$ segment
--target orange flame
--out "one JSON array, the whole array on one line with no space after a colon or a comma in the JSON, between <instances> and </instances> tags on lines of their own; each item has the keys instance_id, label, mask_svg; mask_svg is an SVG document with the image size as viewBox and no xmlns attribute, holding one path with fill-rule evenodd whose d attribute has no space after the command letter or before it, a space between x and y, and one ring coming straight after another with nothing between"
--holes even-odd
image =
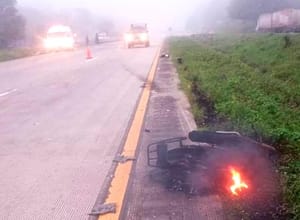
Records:
<instances>
[{"instance_id":1,"label":"orange flame","mask_svg":"<svg viewBox=\"0 0 300 220\"><path fill-rule=\"evenodd\" d=\"M236 191L242 191L242 189L248 189L248 185L244 182L242 181L241 176L239 172L233 168L231 168L230 171L232 176L233 184L230 188L231 191L233 195L238 196L238 192Z\"/></svg>"}]
</instances>

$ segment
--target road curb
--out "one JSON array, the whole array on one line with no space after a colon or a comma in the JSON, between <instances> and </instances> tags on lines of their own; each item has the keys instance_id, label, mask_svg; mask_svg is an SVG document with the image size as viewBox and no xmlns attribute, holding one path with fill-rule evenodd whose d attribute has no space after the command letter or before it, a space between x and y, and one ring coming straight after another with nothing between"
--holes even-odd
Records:
<instances>
[{"instance_id":1,"label":"road curb","mask_svg":"<svg viewBox=\"0 0 300 220\"><path fill-rule=\"evenodd\" d=\"M142 92L130 127L122 149L120 155L124 158L134 158L136 154L138 147L140 136L144 122L144 119L147 109L153 82L155 75L158 63L160 51L160 47L156 54L155 58L153 62L144 87ZM134 162L133 160L127 160L123 163L118 163L114 166L114 170L112 175L108 178L109 184L105 193L102 193L102 200L104 204L116 204L116 208L115 213L110 213L99 216L98 220L99 219L107 219L111 220L120 218L123 206L123 202L125 198L126 194L126 190L128 186L130 179L132 169ZM96 210L96 204L95 206L92 212Z\"/></svg>"}]
</instances>

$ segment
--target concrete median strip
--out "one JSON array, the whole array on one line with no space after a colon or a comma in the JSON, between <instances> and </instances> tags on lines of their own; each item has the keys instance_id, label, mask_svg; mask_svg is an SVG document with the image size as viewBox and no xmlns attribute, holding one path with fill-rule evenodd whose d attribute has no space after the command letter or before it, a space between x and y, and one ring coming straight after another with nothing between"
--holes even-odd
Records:
<instances>
[{"instance_id":1,"label":"concrete median strip","mask_svg":"<svg viewBox=\"0 0 300 220\"><path fill-rule=\"evenodd\" d=\"M136 152L138 146L139 140L143 125L144 119L146 112L151 91L152 86L158 63L160 51L159 48L156 55L143 90L130 128L123 149L121 156L124 158L135 158ZM115 171L114 176L111 183L107 197L104 204L116 204L116 212L100 215L99 219L104 220L116 220L120 218L124 200L132 169L134 160L126 160L126 162L118 164Z\"/></svg>"}]
</instances>

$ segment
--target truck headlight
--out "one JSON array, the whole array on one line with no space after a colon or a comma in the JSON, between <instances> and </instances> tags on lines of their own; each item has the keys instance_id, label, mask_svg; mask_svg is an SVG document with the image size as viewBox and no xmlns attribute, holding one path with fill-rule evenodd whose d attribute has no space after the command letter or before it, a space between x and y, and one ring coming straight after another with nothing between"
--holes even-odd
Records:
<instances>
[{"instance_id":1,"label":"truck headlight","mask_svg":"<svg viewBox=\"0 0 300 220\"><path fill-rule=\"evenodd\" d=\"M147 33L143 33L139 35L140 39L145 42L146 40L147 42L149 38Z\"/></svg>"},{"instance_id":2,"label":"truck headlight","mask_svg":"<svg viewBox=\"0 0 300 220\"><path fill-rule=\"evenodd\" d=\"M126 42L130 42L134 40L134 38L132 34L125 34L124 38Z\"/></svg>"},{"instance_id":3,"label":"truck headlight","mask_svg":"<svg viewBox=\"0 0 300 220\"><path fill-rule=\"evenodd\" d=\"M45 39L44 42L44 47L47 49L52 49L56 47L57 43L55 39Z\"/></svg>"}]
</instances>

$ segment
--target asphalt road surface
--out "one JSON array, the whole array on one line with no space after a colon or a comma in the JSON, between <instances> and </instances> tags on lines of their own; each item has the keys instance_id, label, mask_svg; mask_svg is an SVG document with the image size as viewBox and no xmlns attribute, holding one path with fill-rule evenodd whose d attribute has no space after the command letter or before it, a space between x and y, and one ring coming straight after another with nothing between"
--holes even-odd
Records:
<instances>
[{"instance_id":1,"label":"asphalt road surface","mask_svg":"<svg viewBox=\"0 0 300 220\"><path fill-rule=\"evenodd\" d=\"M6 62L0 64L0 209L0 219L6 220L13 219L86 219L95 202L110 168L128 127L145 80L150 69L157 47L128 49L122 48L120 43L111 43L92 48L93 59L86 61L84 50L55 53Z\"/></svg>"}]
</instances>

